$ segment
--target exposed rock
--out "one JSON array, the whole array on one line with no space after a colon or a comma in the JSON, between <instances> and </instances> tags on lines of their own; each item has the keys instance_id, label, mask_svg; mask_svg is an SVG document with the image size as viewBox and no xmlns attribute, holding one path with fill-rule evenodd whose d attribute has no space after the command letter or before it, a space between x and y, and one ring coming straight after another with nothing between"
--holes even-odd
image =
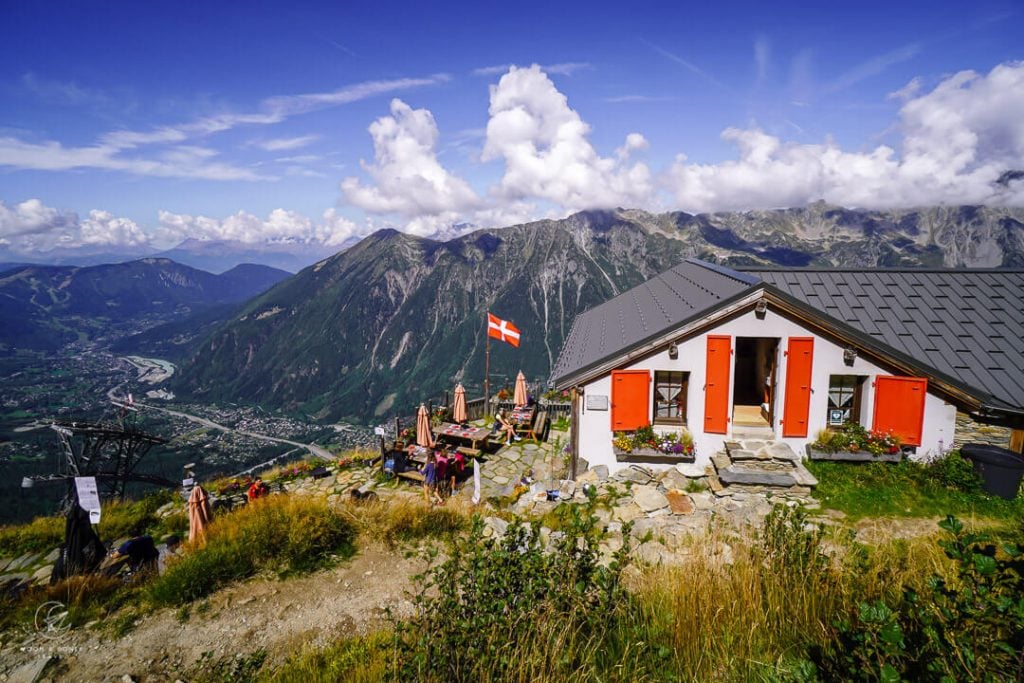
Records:
<instances>
[{"instance_id":1,"label":"exposed rock","mask_svg":"<svg viewBox=\"0 0 1024 683\"><path fill-rule=\"evenodd\" d=\"M10 673L6 679L7 683L35 683L40 680L46 668L55 658L51 655L44 655L21 666Z\"/></svg>"},{"instance_id":2,"label":"exposed rock","mask_svg":"<svg viewBox=\"0 0 1024 683\"><path fill-rule=\"evenodd\" d=\"M484 531L485 536L493 536L499 538L503 537L507 530L509 525L508 522L501 518L492 516L484 517L485 530ZM486 533L489 529L491 533Z\"/></svg>"},{"instance_id":3,"label":"exposed rock","mask_svg":"<svg viewBox=\"0 0 1024 683\"><path fill-rule=\"evenodd\" d=\"M605 465L598 465L590 469L594 472L599 481L604 481L608 479L609 475L608 467Z\"/></svg>"},{"instance_id":4,"label":"exposed rock","mask_svg":"<svg viewBox=\"0 0 1024 683\"><path fill-rule=\"evenodd\" d=\"M688 495L679 491L672 490L665 495L672 513L678 515L684 515L692 513L695 509L695 505Z\"/></svg>"},{"instance_id":5,"label":"exposed rock","mask_svg":"<svg viewBox=\"0 0 1024 683\"><path fill-rule=\"evenodd\" d=\"M668 499L654 486L642 486L634 486L632 491L634 502L643 512L648 513L668 507L669 503Z\"/></svg>"},{"instance_id":6,"label":"exposed rock","mask_svg":"<svg viewBox=\"0 0 1024 683\"><path fill-rule=\"evenodd\" d=\"M666 471L661 477L660 482L661 486L667 490L685 490L691 480L674 468Z\"/></svg>"},{"instance_id":7,"label":"exposed rock","mask_svg":"<svg viewBox=\"0 0 1024 683\"><path fill-rule=\"evenodd\" d=\"M612 518L623 522L635 520L639 518L644 514L640 507L632 502L625 505L617 506L612 509Z\"/></svg>"},{"instance_id":8,"label":"exposed rock","mask_svg":"<svg viewBox=\"0 0 1024 683\"><path fill-rule=\"evenodd\" d=\"M680 463L676 464L674 469L684 476L691 479L706 477L706 473L707 465L695 463Z\"/></svg>"},{"instance_id":9,"label":"exposed rock","mask_svg":"<svg viewBox=\"0 0 1024 683\"><path fill-rule=\"evenodd\" d=\"M639 484L649 484L654 478L653 472L647 468L637 465L631 465L628 467L615 473L615 479L622 481L630 481Z\"/></svg>"},{"instance_id":10,"label":"exposed rock","mask_svg":"<svg viewBox=\"0 0 1024 683\"><path fill-rule=\"evenodd\" d=\"M697 510L709 510L713 508L715 504L715 498L713 494L706 492L699 492L688 495Z\"/></svg>"}]
</instances>

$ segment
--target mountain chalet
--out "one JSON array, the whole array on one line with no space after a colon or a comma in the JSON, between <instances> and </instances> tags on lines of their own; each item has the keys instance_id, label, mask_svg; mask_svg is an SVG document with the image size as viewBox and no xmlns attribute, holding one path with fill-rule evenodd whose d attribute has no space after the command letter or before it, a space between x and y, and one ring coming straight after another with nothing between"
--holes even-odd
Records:
<instances>
[{"instance_id":1,"label":"mountain chalet","mask_svg":"<svg viewBox=\"0 0 1024 683\"><path fill-rule=\"evenodd\" d=\"M782 441L799 454L825 428L853 421L873 431L896 433L910 457L925 458L958 445L957 413L965 413L975 422L1012 428L1011 448L1021 451L1024 430L1024 270L836 269L734 269L690 259L577 317L552 372L551 383L556 389L573 389L573 452L591 465L606 465L613 472L637 461L657 468L682 461L678 457L617 452L613 447L614 434L651 425L657 434L688 430L694 438L696 465L707 464L727 439L748 438Z\"/></svg>"}]
</instances>

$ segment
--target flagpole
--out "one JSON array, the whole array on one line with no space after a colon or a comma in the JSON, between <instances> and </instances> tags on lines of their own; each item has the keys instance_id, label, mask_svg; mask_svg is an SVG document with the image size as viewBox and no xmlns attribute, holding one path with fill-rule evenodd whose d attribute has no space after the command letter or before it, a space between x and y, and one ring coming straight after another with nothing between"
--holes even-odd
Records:
<instances>
[{"instance_id":1,"label":"flagpole","mask_svg":"<svg viewBox=\"0 0 1024 683\"><path fill-rule=\"evenodd\" d=\"M489 315L485 320L485 376L484 383L485 405L485 413L490 414L489 374L489 342L490 336Z\"/></svg>"}]
</instances>

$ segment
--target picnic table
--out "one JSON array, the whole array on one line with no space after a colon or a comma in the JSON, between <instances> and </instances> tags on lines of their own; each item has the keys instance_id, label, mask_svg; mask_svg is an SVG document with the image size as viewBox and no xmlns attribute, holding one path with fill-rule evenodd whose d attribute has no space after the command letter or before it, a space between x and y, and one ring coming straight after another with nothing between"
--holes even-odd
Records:
<instances>
[{"instance_id":1,"label":"picnic table","mask_svg":"<svg viewBox=\"0 0 1024 683\"><path fill-rule=\"evenodd\" d=\"M481 447L486 443L492 431L487 427L479 427L465 426L449 423L443 423L437 431L437 436L446 441L468 443L468 448L459 448L464 454L474 456L479 455Z\"/></svg>"},{"instance_id":2,"label":"picnic table","mask_svg":"<svg viewBox=\"0 0 1024 683\"><path fill-rule=\"evenodd\" d=\"M509 414L508 419L514 427L516 432L522 434L527 434L531 432L536 414L536 405L512 409Z\"/></svg>"}]
</instances>

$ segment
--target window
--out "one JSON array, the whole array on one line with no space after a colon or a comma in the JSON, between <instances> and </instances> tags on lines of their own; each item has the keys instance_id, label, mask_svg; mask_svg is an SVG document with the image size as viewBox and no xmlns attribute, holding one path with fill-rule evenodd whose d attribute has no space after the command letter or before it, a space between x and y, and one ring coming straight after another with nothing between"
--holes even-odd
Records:
<instances>
[{"instance_id":1,"label":"window","mask_svg":"<svg viewBox=\"0 0 1024 683\"><path fill-rule=\"evenodd\" d=\"M830 375L827 421L829 427L840 426L846 423L860 424L861 388L866 377L851 375Z\"/></svg>"},{"instance_id":2,"label":"window","mask_svg":"<svg viewBox=\"0 0 1024 683\"><path fill-rule=\"evenodd\" d=\"M653 421L657 423L685 424L686 420L688 373L684 372L655 371L654 402L654 412Z\"/></svg>"}]
</instances>

